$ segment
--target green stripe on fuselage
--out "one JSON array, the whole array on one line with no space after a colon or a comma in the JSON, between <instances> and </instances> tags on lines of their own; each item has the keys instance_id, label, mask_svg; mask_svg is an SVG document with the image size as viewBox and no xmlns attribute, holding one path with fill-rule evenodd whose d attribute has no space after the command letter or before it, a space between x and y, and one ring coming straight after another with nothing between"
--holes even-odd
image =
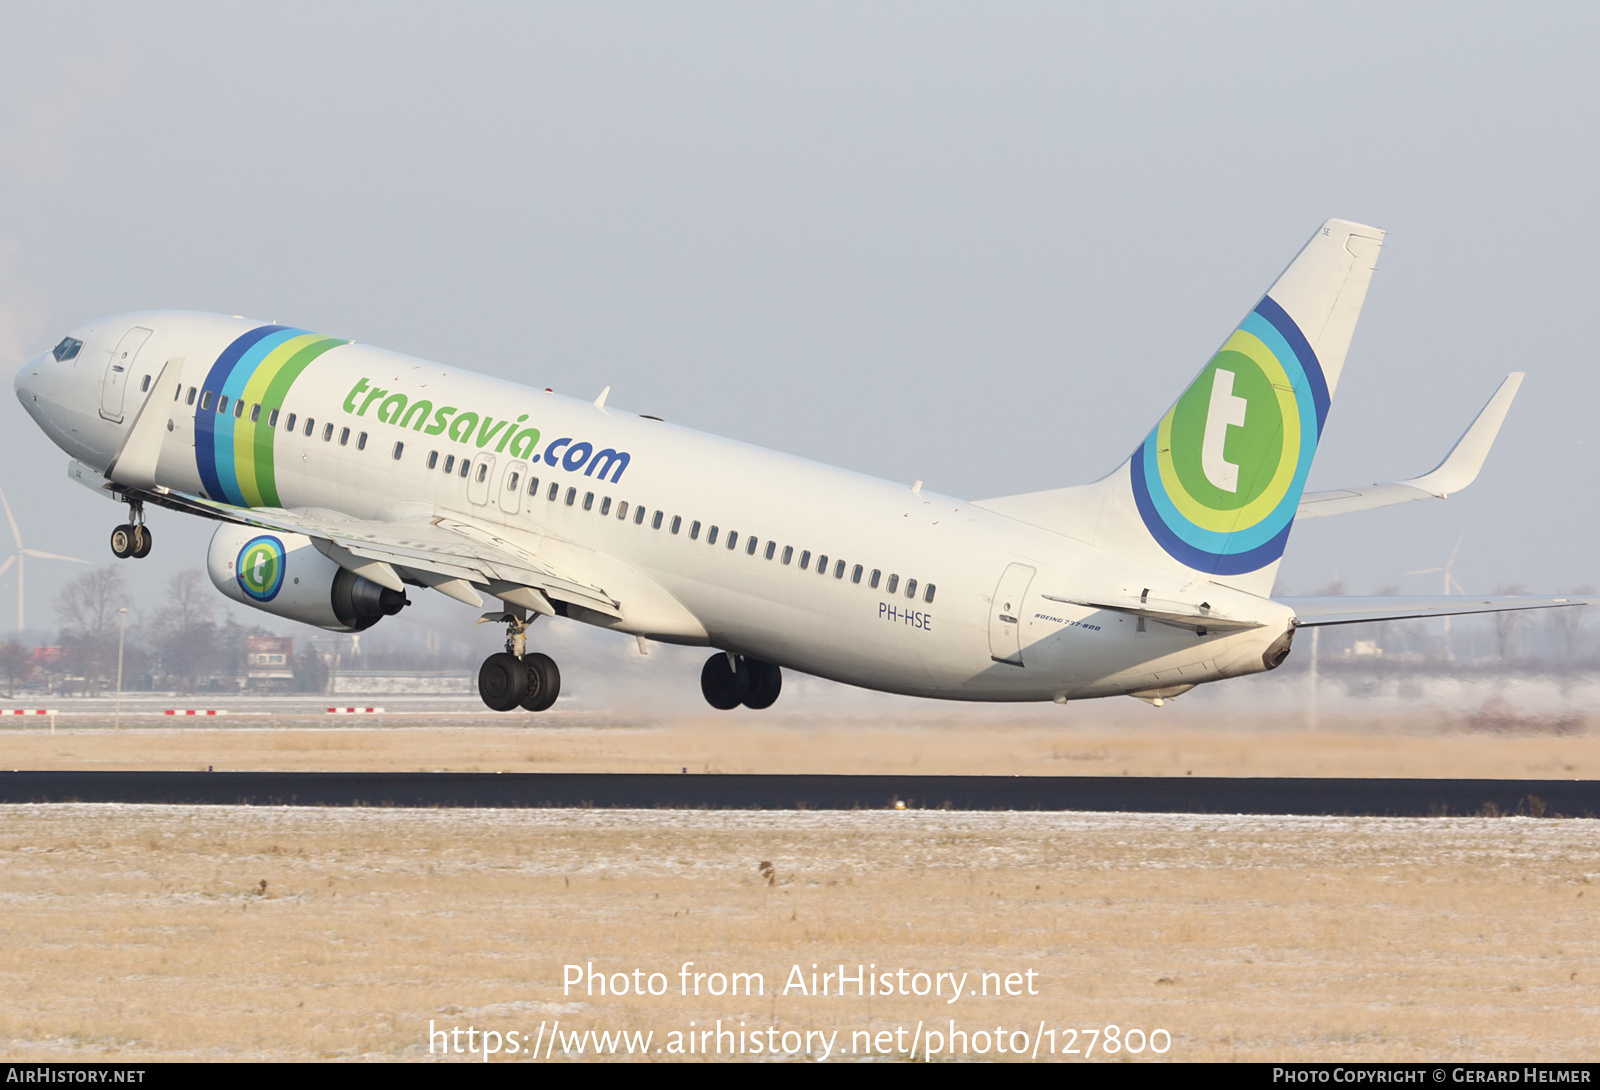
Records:
<instances>
[{"instance_id":1,"label":"green stripe on fuselage","mask_svg":"<svg viewBox=\"0 0 1600 1090\"><path fill-rule=\"evenodd\" d=\"M242 396L248 405L260 404L262 419L252 424L247 418L239 421L234 440L237 477L241 491L250 506L282 506L276 487L275 460L275 440L277 429L266 424L273 412L281 409L293 383L311 362L330 349L350 342L307 333L285 342L265 358L248 381Z\"/></svg>"}]
</instances>

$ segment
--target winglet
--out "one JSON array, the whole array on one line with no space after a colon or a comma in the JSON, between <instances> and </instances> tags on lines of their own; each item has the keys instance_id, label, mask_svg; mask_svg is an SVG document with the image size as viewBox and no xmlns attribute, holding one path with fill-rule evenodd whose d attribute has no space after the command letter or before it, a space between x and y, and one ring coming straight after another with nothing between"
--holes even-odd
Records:
<instances>
[{"instance_id":1,"label":"winglet","mask_svg":"<svg viewBox=\"0 0 1600 1090\"><path fill-rule=\"evenodd\" d=\"M1322 491L1303 494L1296 517L1313 518L1387 506L1427 498L1444 498L1467 487L1476 479L1495 440L1524 377L1522 371L1509 374L1440 464L1428 473L1406 480L1357 488Z\"/></svg>"},{"instance_id":2,"label":"winglet","mask_svg":"<svg viewBox=\"0 0 1600 1090\"><path fill-rule=\"evenodd\" d=\"M1442 462L1427 474L1402 482L1443 498L1468 486L1475 480L1493 444L1524 377L1523 371L1510 373Z\"/></svg>"}]
</instances>

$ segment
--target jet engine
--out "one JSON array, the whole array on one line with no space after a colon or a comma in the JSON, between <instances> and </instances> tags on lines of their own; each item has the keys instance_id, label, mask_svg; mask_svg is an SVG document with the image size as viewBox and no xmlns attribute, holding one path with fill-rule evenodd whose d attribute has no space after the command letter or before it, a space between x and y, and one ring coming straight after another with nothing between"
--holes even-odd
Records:
<instances>
[{"instance_id":1,"label":"jet engine","mask_svg":"<svg viewBox=\"0 0 1600 1090\"><path fill-rule=\"evenodd\" d=\"M214 585L229 599L275 615L336 632L355 632L367 629L386 616L394 615L410 603L404 593L383 587L342 568L318 551L307 536L224 523L215 531L208 550L207 571Z\"/></svg>"}]
</instances>

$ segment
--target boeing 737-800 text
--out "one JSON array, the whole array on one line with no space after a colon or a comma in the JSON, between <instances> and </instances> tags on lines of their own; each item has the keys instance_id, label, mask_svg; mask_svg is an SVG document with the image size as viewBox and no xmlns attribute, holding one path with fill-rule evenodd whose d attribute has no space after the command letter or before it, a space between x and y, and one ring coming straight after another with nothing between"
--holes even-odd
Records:
<instances>
[{"instance_id":1,"label":"boeing 737-800 text","mask_svg":"<svg viewBox=\"0 0 1600 1090\"><path fill-rule=\"evenodd\" d=\"M129 506L129 521L111 533L114 554L142 558L151 547L144 509L155 504L220 521L209 548L208 573L222 593L252 608L334 631L359 631L406 606L411 588L429 588L476 607L507 626L507 649L482 664L480 693L497 710L549 708L560 688L557 665L525 647L530 621L560 616L654 640L718 648L701 672L705 697L718 708L771 706L786 668L873 689L953 700L1034 701L1131 694L1157 703L1203 683L1276 668L1301 626L1578 604L1555 598L1271 598L1271 586L1294 520L1456 492L1474 479L1522 377L1510 376L1437 470L1409 481L1306 495L1303 490L1382 242L1383 231L1336 219L1324 224L1123 464L1092 485L970 502L722 439L592 403L302 330L233 317L169 311L121 315L77 330L17 373L15 392L41 429L70 456L69 476Z\"/></svg>"}]
</instances>

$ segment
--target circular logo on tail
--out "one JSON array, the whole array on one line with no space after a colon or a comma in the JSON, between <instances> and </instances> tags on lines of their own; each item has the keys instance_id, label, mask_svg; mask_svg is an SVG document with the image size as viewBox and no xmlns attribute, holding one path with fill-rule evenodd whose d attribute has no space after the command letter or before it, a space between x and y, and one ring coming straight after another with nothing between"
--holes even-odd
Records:
<instances>
[{"instance_id":1,"label":"circular logo on tail","mask_svg":"<svg viewBox=\"0 0 1600 1090\"><path fill-rule=\"evenodd\" d=\"M1296 324L1271 298L1265 296L1135 453L1131 463L1134 494L1145 526L1170 555L1191 568L1217 575L1250 572L1278 559L1282 554L1325 419L1329 399L1318 359Z\"/></svg>"},{"instance_id":2,"label":"circular logo on tail","mask_svg":"<svg viewBox=\"0 0 1600 1090\"><path fill-rule=\"evenodd\" d=\"M247 542L238 555L236 567L236 578L241 588L248 597L257 601L271 601L281 589L286 567L286 551L280 539L270 535L261 535Z\"/></svg>"}]
</instances>

